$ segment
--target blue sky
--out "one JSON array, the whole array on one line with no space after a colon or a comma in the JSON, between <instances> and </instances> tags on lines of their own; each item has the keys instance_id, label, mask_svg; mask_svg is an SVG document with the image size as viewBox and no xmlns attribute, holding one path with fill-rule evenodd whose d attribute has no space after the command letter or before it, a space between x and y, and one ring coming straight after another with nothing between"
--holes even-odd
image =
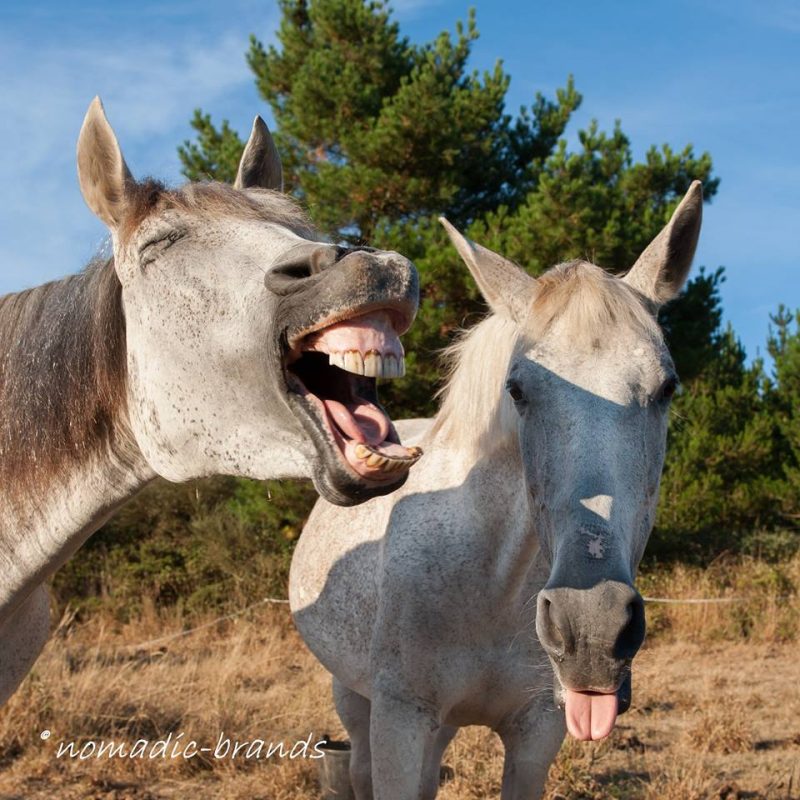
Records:
<instances>
[{"instance_id":1,"label":"blue sky","mask_svg":"<svg viewBox=\"0 0 800 800\"><path fill-rule=\"evenodd\" d=\"M780 303L800 307L800 5L796 0L696 0L547 3L517 0L395 0L393 6L403 31L415 41L427 40L466 16L469 5L475 5L481 37L473 50L473 66L483 70L501 58L512 78L507 107L513 113L540 91L550 95L572 74L585 100L566 133L569 141L593 118L606 130L619 118L639 157L651 144L694 145L697 152L710 151L721 183L719 195L707 209L696 265L725 266L724 310L752 357L764 347L769 315ZM0 9L0 169L5 189L0 197L0 294L77 271L101 244L105 231L84 205L76 184L74 145L89 100L100 93L134 175L151 174L171 182L180 182L176 145L192 135L188 121L197 106L247 133L255 113L270 114L259 99L244 58L249 33L272 42L279 18L277 4L268 0L198 0L73 2L5 0Z\"/></svg>"}]
</instances>

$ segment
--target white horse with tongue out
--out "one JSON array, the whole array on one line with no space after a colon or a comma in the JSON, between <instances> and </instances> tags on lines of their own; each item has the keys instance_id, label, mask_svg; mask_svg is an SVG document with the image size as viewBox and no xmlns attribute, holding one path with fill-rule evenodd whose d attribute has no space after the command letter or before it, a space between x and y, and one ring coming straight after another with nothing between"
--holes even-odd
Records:
<instances>
[{"instance_id":1,"label":"white horse with tongue out","mask_svg":"<svg viewBox=\"0 0 800 800\"><path fill-rule=\"evenodd\" d=\"M436 795L442 754L460 725L486 725L500 734L506 750L502 792L503 800L540 798L548 769L567 728L578 740L606 737L631 700L631 663L644 637L644 608L632 583L653 522L664 456L669 402L678 380L655 316L658 306L676 295L685 281L694 253L701 223L702 187L694 182L667 225L622 279L580 260L557 266L536 280L505 259L469 241L444 223L493 312L451 349L452 371L437 418L399 423L405 441L422 443L426 454L400 491L347 510L319 500L297 546L290 574L290 601L297 627L311 650L334 675L334 694L338 712L352 740L350 775L357 800L429 800Z\"/></svg>"}]
</instances>

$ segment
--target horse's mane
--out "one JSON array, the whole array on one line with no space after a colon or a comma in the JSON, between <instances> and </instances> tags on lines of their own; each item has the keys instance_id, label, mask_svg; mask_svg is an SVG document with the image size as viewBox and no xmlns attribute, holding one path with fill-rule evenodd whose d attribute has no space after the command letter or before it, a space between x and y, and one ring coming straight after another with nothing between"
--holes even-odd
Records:
<instances>
[{"instance_id":1,"label":"horse's mane","mask_svg":"<svg viewBox=\"0 0 800 800\"><path fill-rule=\"evenodd\" d=\"M572 261L553 267L537 280L526 321L521 325L500 314L492 314L470 329L459 333L455 342L444 350L443 357L447 378L439 394L442 400L429 436L443 434L451 446L491 449L506 443L517 434L517 415L504 386L509 363L515 353L528 349L558 321L563 325L561 331L572 347L586 349L600 348L608 340L610 327L631 326L648 336L663 338L656 318L641 295L621 280L593 264L583 261Z\"/></svg>"},{"instance_id":2,"label":"horse's mane","mask_svg":"<svg viewBox=\"0 0 800 800\"><path fill-rule=\"evenodd\" d=\"M127 408L126 335L121 286L111 258L94 257L81 273L0 298L0 487L5 494L33 481L45 480L71 461L83 462L94 453L118 444L119 435L127 433ZM254 188L245 193L220 183L191 183L179 189L168 189L153 179L130 185L122 236L130 236L149 215L170 208L217 217L225 215L276 223L312 238L310 223L297 205L283 194Z\"/></svg>"},{"instance_id":3,"label":"horse's mane","mask_svg":"<svg viewBox=\"0 0 800 800\"><path fill-rule=\"evenodd\" d=\"M537 279L537 288L530 310L525 332L533 341L543 336L551 325L558 321L563 323L562 333L575 345L597 347L602 345L610 328L623 325L661 339L661 332L652 308L641 294L618 277L589 262L578 260L556 265Z\"/></svg>"},{"instance_id":4,"label":"horse's mane","mask_svg":"<svg viewBox=\"0 0 800 800\"><path fill-rule=\"evenodd\" d=\"M454 343L444 350L442 356L447 376L445 384L440 390L441 404L428 437L442 433L455 448L474 446L481 449L483 444L500 445L513 434L516 416L513 406L503 387L509 362L519 343L520 327L506 316L492 314L468 330L459 332Z\"/></svg>"},{"instance_id":5,"label":"horse's mane","mask_svg":"<svg viewBox=\"0 0 800 800\"><path fill-rule=\"evenodd\" d=\"M126 366L125 329L120 285L111 259L95 259L77 275L0 298L0 485L5 493L34 479L43 480L69 459L83 461L89 453L114 442L115 422L125 410L125 382Z\"/></svg>"}]
</instances>

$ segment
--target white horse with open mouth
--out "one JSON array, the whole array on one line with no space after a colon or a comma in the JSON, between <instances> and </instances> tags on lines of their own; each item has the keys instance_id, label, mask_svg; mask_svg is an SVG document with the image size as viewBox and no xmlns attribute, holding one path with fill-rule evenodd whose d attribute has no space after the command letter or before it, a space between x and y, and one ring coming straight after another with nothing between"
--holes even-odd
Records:
<instances>
[{"instance_id":1,"label":"white horse with open mouth","mask_svg":"<svg viewBox=\"0 0 800 800\"><path fill-rule=\"evenodd\" d=\"M357 503L401 486L420 451L403 447L376 398L376 377L396 377L403 372L403 350L398 337L411 323L417 308L418 282L414 265L397 253L343 248L322 242L298 208L282 194L282 168L266 125L257 117L233 187L207 182L170 190L152 180L134 181L98 99L89 108L80 134L77 157L80 186L87 204L110 227L114 257L93 262L81 274L0 299L0 703L12 692L32 664L48 635L49 619L44 582L118 506L158 475L177 482L218 473L256 478L311 477L322 494L335 503Z\"/></svg>"},{"instance_id":2,"label":"white horse with open mouth","mask_svg":"<svg viewBox=\"0 0 800 800\"><path fill-rule=\"evenodd\" d=\"M444 223L494 313L471 330L451 351L452 371L440 410L434 421L408 421L404 435L416 433L427 453L400 491L353 509L341 509L319 500L300 539L291 567L290 599L296 625L311 650L334 675L335 705L352 741L351 778L357 800L429 800L436 795L442 754L460 725L485 725L500 734L506 751L502 793L504 800L536 799L567 729L580 740L606 737L631 700L631 663L645 636L644 606L632 583L654 520L665 449L669 403L677 384L675 370L655 317L658 307L681 291L693 258L701 224L702 190L695 182L669 222L622 279L584 261L560 264L536 280L503 258L471 242Z\"/></svg>"}]
</instances>

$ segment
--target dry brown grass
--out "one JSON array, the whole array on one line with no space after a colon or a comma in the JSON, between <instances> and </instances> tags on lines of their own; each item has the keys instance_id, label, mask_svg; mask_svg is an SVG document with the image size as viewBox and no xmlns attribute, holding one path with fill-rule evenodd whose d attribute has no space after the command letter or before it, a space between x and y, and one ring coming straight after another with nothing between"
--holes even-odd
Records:
<instances>
[{"instance_id":1,"label":"dry brown grass","mask_svg":"<svg viewBox=\"0 0 800 800\"><path fill-rule=\"evenodd\" d=\"M754 741L750 720L751 716L750 710L732 694L718 694L712 707L703 707L696 719L690 724L685 733L689 746L703 752L727 754L745 752L753 749Z\"/></svg>"},{"instance_id":2,"label":"dry brown grass","mask_svg":"<svg viewBox=\"0 0 800 800\"><path fill-rule=\"evenodd\" d=\"M797 640L800 627L800 553L789 560L775 565L753 558L719 559L706 568L684 565L648 572L642 575L639 582L640 590L644 596L684 599L705 598L721 600L726 602L697 604L649 604L647 611L648 635L662 640L697 642L746 640L764 643Z\"/></svg>"},{"instance_id":3,"label":"dry brown grass","mask_svg":"<svg viewBox=\"0 0 800 800\"><path fill-rule=\"evenodd\" d=\"M25 682L0 715L0 799L153 800L157 798L303 800L317 799L316 764L310 760L180 759L56 759L59 741L159 739L172 732L213 746L221 732L238 740L296 741L343 733L330 701L328 676L310 655L291 626L286 607L265 607L183 638L140 648L134 646L189 624L177 613L146 608L138 619L123 624L98 615L85 622L62 625ZM546 800L599 800L606 797L646 800L800 799L800 646L789 622L798 609L777 604L764 592L742 626L742 609L728 605L705 612L673 607L664 610L634 668L634 706L609 739L589 746L568 740L551 770ZM456 775L441 790L440 800L477 800L499 796L503 751L496 736L483 728L463 729L444 757ZM729 586L720 587L721 577L682 568L652 582L660 592L690 596L716 591L753 592L752 578L762 581L761 566L747 564L748 579L727 565ZM783 568L796 576L797 562ZM53 731L48 741L39 737L42 730Z\"/></svg>"}]
</instances>

